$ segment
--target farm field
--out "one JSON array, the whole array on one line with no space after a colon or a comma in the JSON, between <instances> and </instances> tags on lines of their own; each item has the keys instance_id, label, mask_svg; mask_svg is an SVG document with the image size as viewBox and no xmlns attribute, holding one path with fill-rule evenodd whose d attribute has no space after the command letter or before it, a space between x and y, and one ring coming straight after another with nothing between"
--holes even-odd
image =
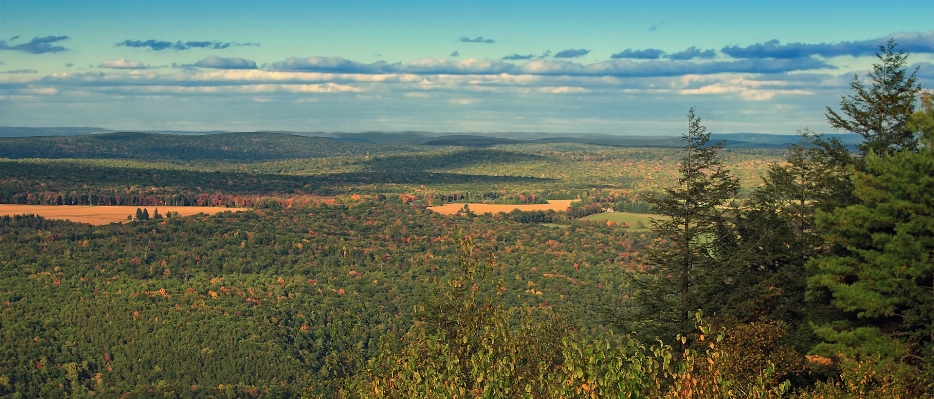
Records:
<instances>
[{"instance_id":1,"label":"farm field","mask_svg":"<svg viewBox=\"0 0 934 399\"><path fill-rule=\"evenodd\" d=\"M572 203L578 200L549 200L547 204L494 204L472 203L449 203L439 206L428 207L428 209L444 215L454 215L466 205L467 205L472 212L480 214L489 212L495 214L501 212L510 212L516 209L523 211L550 210L559 211L563 211L570 207Z\"/></svg>"},{"instance_id":2,"label":"farm field","mask_svg":"<svg viewBox=\"0 0 934 399\"><path fill-rule=\"evenodd\" d=\"M649 230L651 218L658 219L667 219L667 217L662 215L653 214L622 212L605 212L597 214L589 215L583 218L583 220L598 221L611 221L620 226L627 225L633 230ZM640 221L643 223L644 227L637 227Z\"/></svg>"},{"instance_id":3,"label":"farm field","mask_svg":"<svg viewBox=\"0 0 934 399\"><path fill-rule=\"evenodd\" d=\"M80 205L76 206L66 205L34 205L0 204L0 216L31 214L41 216L48 219L64 220L95 225L104 225L115 222L126 222L128 215L134 215L137 208L149 209L153 213L157 208L162 216L169 212L176 212L181 216L188 216L203 213L212 215L220 212L229 211L237 212L248 209L246 208L207 207L199 206L164 206L156 207L146 206L142 207L132 206L102 206Z\"/></svg>"}]
</instances>

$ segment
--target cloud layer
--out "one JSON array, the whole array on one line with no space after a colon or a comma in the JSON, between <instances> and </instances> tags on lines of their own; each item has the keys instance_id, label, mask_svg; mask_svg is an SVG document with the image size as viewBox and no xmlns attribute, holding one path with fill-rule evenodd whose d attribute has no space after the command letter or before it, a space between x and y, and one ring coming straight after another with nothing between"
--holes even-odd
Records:
<instances>
[{"instance_id":1,"label":"cloud layer","mask_svg":"<svg viewBox=\"0 0 934 399\"><path fill-rule=\"evenodd\" d=\"M113 60L106 60L101 62L98 66L100 68L123 69L148 69L154 67L146 65L141 62L124 59L115 59Z\"/></svg>"},{"instance_id":2,"label":"cloud layer","mask_svg":"<svg viewBox=\"0 0 934 399\"><path fill-rule=\"evenodd\" d=\"M706 62L652 60L639 62L622 59L585 64L560 60L533 59L523 64L508 63L503 60L528 59L523 56L512 55L500 60L475 59L453 60L425 58L405 63L389 63L382 61L362 63L338 57L322 57L292 58L270 64L267 68L272 71L289 71L355 74L391 74L402 73L420 75L442 74L461 75L475 74L480 75L502 74L519 75L636 77L641 76L675 76L693 74L744 73L773 73L836 68L823 61L811 57L790 59L752 59Z\"/></svg>"},{"instance_id":3,"label":"cloud layer","mask_svg":"<svg viewBox=\"0 0 934 399\"><path fill-rule=\"evenodd\" d=\"M48 36L44 37L35 37L28 42L14 45L0 39L0 50L7 50L18 51L32 54L55 53L69 51L64 46L53 44L61 41L70 40L69 36ZM12 42L19 38L19 35L11 37L10 42Z\"/></svg>"},{"instance_id":4,"label":"cloud layer","mask_svg":"<svg viewBox=\"0 0 934 399\"><path fill-rule=\"evenodd\" d=\"M654 49L637 50L631 49L627 49L612 55L611 56L612 59L623 59L627 58L632 59L657 59L666 53L662 50Z\"/></svg>"},{"instance_id":5,"label":"cloud layer","mask_svg":"<svg viewBox=\"0 0 934 399\"><path fill-rule=\"evenodd\" d=\"M922 32L898 33L884 37L860 41L845 41L837 43L823 43L813 44L797 43L781 44L777 39L744 47L736 46L727 46L721 49L721 52L735 58L796 58L814 56L830 57L843 56L862 56L873 55L879 51L879 46L884 45L887 40L894 39L900 49L910 53L934 53L934 31Z\"/></svg>"},{"instance_id":6,"label":"cloud layer","mask_svg":"<svg viewBox=\"0 0 934 399\"><path fill-rule=\"evenodd\" d=\"M235 57L226 58L214 56L210 56L193 64L193 66L205 68L226 69L257 69L257 64L253 61Z\"/></svg>"},{"instance_id":7,"label":"cloud layer","mask_svg":"<svg viewBox=\"0 0 934 399\"><path fill-rule=\"evenodd\" d=\"M505 56L500 59L505 60L527 60L532 59L536 57L534 54L521 55L517 53L514 54Z\"/></svg>"},{"instance_id":8,"label":"cloud layer","mask_svg":"<svg viewBox=\"0 0 934 399\"><path fill-rule=\"evenodd\" d=\"M128 39L115 45L119 47L121 46L135 48L148 48L154 51L176 50L179 51L193 49L212 49L217 50L222 49L226 49L232 46L259 46L259 43L242 43L230 42L208 41L178 41L174 42L153 39L145 40L132 40Z\"/></svg>"},{"instance_id":9,"label":"cloud layer","mask_svg":"<svg viewBox=\"0 0 934 399\"><path fill-rule=\"evenodd\" d=\"M15 69L17 70L12 70L1 72L0 73L9 74L33 74L38 73L38 71L34 69Z\"/></svg>"},{"instance_id":10,"label":"cloud layer","mask_svg":"<svg viewBox=\"0 0 934 399\"><path fill-rule=\"evenodd\" d=\"M472 39L466 36L461 36L458 40L459 42L470 43L484 43L488 44L495 43L495 39L485 38L481 37L483 36L479 36L477 37Z\"/></svg>"},{"instance_id":11,"label":"cloud layer","mask_svg":"<svg viewBox=\"0 0 934 399\"><path fill-rule=\"evenodd\" d=\"M581 57L590 53L590 50L584 49L568 49L557 52L554 56L556 58L576 58Z\"/></svg>"},{"instance_id":12,"label":"cloud layer","mask_svg":"<svg viewBox=\"0 0 934 399\"><path fill-rule=\"evenodd\" d=\"M821 110L825 104L835 104L848 89L852 73L862 75L872 57L864 57L857 62L832 57L876 52L885 38L826 44L783 44L776 41L723 47L724 52L693 46L671 53L655 48L629 48L611 55L609 51L574 48L540 54L534 46L515 53L495 45L454 44L450 47L470 47L471 52L462 58L457 50L444 58L409 58L397 63L399 54L351 57L292 57L250 50L250 59L207 55L232 53L245 42L126 40L116 46L144 49L134 57L106 41L99 46L116 54L111 60L99 55L86 61L91 49L75 48L81 52L61 57L35 57L29 54L64 51L62 35L24 40L0 41L0 48L21 53L5 53L6 70L0 74L0 103L21 121L31 121L23 114L33 108L19 104L51 104L62 107L64 116L79 104L107 103L107 107L88 106L87 110L125 108L127 116L139 109L177 110L178 115L193 115L196 108L228 113L215 119L221 121L253 118L258 113L269 123L296 121L293 126L306 126L309 119L329 121L333 126L369 118L373 129L386 129L385 121L398 117L400 128L417 128L425 121L442 121L462 130L461 121L489 123L492 130L546 129L580 131L595 127L609 131L642 120L655 109L670 109L699 104L751 121L749 126L767 126L773 130L785 129L760 117L779 113L776 109ZM910 52L923 85L934 87L933 32L894 34L900 48ZM813 113L820 123L821 112L803 111L781 123L799 125ZM493 39L463 36L466 43L495 43ZM75 67L48 74L52 66L71 65ZM441 57L451 52L442 48L431 52ZM233 50L225 52L178 50ZM173 68L146 63L172 64ZM200 113L193 123L203 123Z\"/></svg>"},{"instance_id":13,"label":"cloud layer","mask_svg":"<svg viewBox=\"0 0 934 399\"><path fill-rule=\"evenodd\" d=\"M668 54L667 57L672 60L690 60L696 58L706 59L710 59L716 57L716 52L712 49L703 50L699 50L694 46L689 47L689 48L677 53Z\"/></svg>"}]
</instances>

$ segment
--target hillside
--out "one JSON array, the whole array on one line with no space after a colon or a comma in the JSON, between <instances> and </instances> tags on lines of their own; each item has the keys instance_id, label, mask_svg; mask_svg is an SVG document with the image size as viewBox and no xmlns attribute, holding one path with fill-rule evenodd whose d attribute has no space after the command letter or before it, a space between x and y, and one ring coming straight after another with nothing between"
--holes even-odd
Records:
<instances>
[{"instance_id":1,"label":"hillside","mask_svg":"<svg viewBox=\"0 0 934 399\"><path fill-rule=\"evenodd\" d=\"M232 133L201 135L183 135L133 132L117 132L90 135L0 138L0 157L17 159L28 158L95 158L180 161L199 160L222 161L263 161L285 159L362 155L401 151L402 147L395 145L380 145L327 138L301 136L278 133Z\"/></svg>"}]
</instances>

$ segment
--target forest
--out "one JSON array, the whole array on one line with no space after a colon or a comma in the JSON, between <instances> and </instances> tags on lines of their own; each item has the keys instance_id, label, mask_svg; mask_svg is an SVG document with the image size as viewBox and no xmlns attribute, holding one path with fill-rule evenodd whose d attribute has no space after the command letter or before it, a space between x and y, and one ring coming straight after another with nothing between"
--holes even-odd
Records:
<instances>
[{"instance_id":1,"label":"forest","mask_svg":"<svg viewBox=\"0 0 934 399\"><path fill-rule=\"evenodd\" d=\"M856 77L839 105L825 108L829 128L862 136L857 146L803 128L788 148L733 146L714 140L693 108L688 111L680 147L625 147L576 142L458 139L389 144L265 133L176 136L132 132L0 139L0 204L138 206L146 217L98 226L31 215L0 216L0 397L351 398L914 398L934 395L934 104L894 42L887 43L868 76ZM559 199L578 200L566 210L442 215L427 207L447 203L527 204ZM251 208L245 211L181 217L147 217L160 205Z\"/></svg>"}]
</instances>

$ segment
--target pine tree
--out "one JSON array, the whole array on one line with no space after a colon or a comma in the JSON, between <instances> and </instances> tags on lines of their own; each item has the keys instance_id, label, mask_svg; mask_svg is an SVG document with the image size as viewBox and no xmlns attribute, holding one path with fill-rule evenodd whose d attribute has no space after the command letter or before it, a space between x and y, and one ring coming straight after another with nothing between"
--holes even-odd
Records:
<instances>
[{"instance_id":1,"label":"pine tree","mask_svg":"<svg viewBox=\"0 0 934 399\"><path fill-rule=\"evenodd\" d=\"M716 287L712 287L710 279L718 265L715 243L723 233L726 208L730 206L739 189L739 182L726 167L719 154L723 147L723 143L709 144L710 135L691 107L688 116L688 132L683 135L684 155L679 165L679 178L677 186L665 189L663 195L651 197L650 201L658 213L670 217L666 219L652 219L652 228L656 239L647 252L646 270L634 278L634 301L637 309L633 315L625 316L630 322L623 325L650 337L671 338L678 334L688 335L693 329L693 315L699 309L705 307L705 300Z\"/></svg>"},{"instance_id":2,"label":"pine tree","mask_svg":"<svg viewBox=\"0 0 934 399\"><path fill-rule=\"evenodd\" d=\"M917 138L908 126L909 118L914 112L915 95L921 90L916 74L917 69L909 74L907 70L907 54L900 50L896 51L896 43L891 38L885 45L879 47L880 51L876 55L880 62L874 64L867 77L872 82L868 88L855 74L850 86L855 94L843 97L840 104L842 115L827 107L826 118L833 128L862 135L865 140L859 147L863 154L873 153L879 155L901 150L912 150L917 148Z\"/></svg>"},{"instance_id":3,"label":"pine tree","mask_svg":"<svg viewBox=\"0 0 934 399\"><path fill-rule=\"evenodd\" d=\"M883 365L918 365L925 362L929 373L934 371L934 254L934 151L924 148L917 152L904 152L887 156L868 155L865 160L865 170L855 172L855 194L861 203L817 215L817 226L826 240L839 248L838 253L813 259L810 264L817 272L808 280L810 296L828 295L835 306L848 313L848 318L821 326L817 331L825 340L816 350L831 355L842 353L858 359L871 359L881 355Z\"/></svg>"},{"instance_id":4,"label":"pine tree","mask_svg":"<svg viewBox=\"0 0 934 399\"><path fill-rule=\"evenodd\" d=\"M721 264L718 270L724 289L717 291L706 301L710 307L708 314L718 316L720 322L737 323L773 320L783 322L791 339L802 353L808 351L818 341L810 326L812 320L824 320L834 310L826 303L805 303L806 277L805 261L823 250L823 240L814 227L814 214L817 209L829 210L853 203L851 191L850 166L856 161L851 153L836 139L825 140L806 129L798 132L802 141L790 146L784 163L770 166L762 184L733 216L725 232L715 243Z\"/></svg>"}]
</instances>

